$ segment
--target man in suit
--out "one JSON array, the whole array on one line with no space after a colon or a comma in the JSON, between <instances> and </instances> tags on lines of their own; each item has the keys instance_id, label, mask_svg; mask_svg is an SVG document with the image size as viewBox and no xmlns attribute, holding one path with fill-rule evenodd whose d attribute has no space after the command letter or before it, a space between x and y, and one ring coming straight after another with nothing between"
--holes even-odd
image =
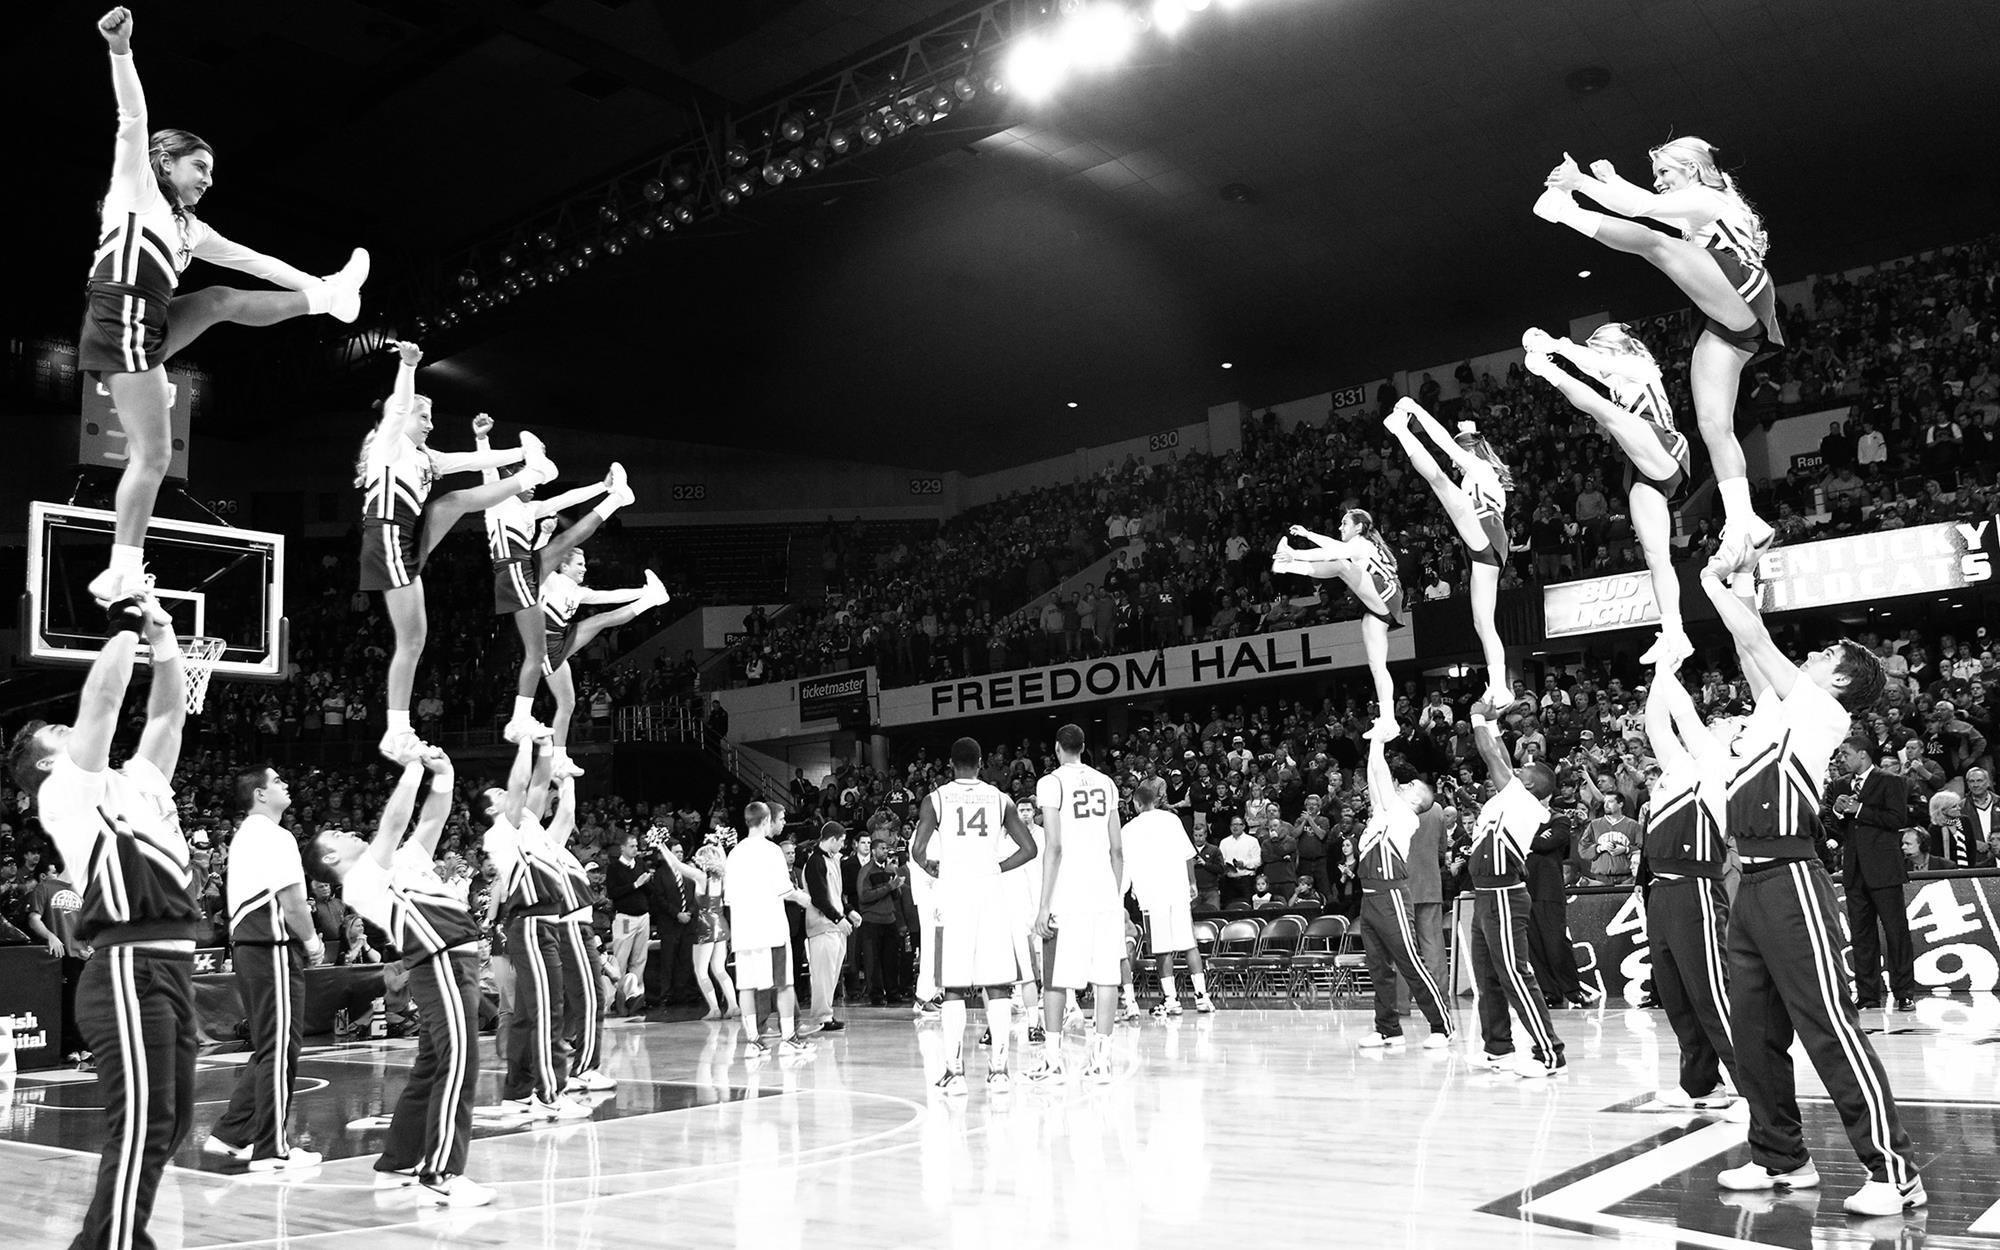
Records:
<instances>
[{"instance_id":1,"label":"man in suit","mask_svg":"<svg viewBox=\"0 0 2000 1250\"><path fill-rule=\"evenodd\" d=\"M1525 878L1530 901L1528 923L1528 954L1538 985L1549 1007L1585 1005L1589 1000L1582 988L1573 945L1566 926L1566 885L1563 868L1580 825L1580 809L1567 805L1575 802L1574 794L1566 788L1550 809L1550 819L1534 834L1525 859Z\"/></svg>"},{"instance_id":2,"label":"man in suit","mask_svg":"<svg viewBox=\"0 0 2000 1250\"><path fill-rule=\"evenodd\" d=\"M645 886L646 899L659 949L658 960L648 964L656 969L657 994L653 1002L654 1007L698 1001L692 978L692 941L696 928L692 923L696 909L690 886L676 871L656 871Z\"/></svg>"},{"instance_id":3,"label":"man in suit","mask_svg":"<svg viewBox=\"0 0 2000 1250\"><path fill-rule=\"evenodd\" d=\"M1880 1007L1883 955L1897 1010L1913 1010L1915 989L1913 955L1903 890L1907 877L1901 831L1910 824L1909 791L1906 780L1878 769L1879 750L1870 738L1852 737L1837 752L1846 774L1829 783L1824 810L1834 813L1833 829L1842 844L1843 880L1851 936L1857 1007Z\"/></svg>"}]
</instances>

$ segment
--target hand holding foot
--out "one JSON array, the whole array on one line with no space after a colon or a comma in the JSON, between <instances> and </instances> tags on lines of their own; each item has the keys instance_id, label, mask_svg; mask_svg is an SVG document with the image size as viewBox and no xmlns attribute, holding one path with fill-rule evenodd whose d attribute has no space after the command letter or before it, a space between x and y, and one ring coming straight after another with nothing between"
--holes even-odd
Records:
<instances>
[{"instance_id":1,"label":"hand holding foot","mask_svg":"<svg viewBox=\"0 0 2000 1250\"><path fill-rule=\"evenodd\" d=\"M1525 352L1547 354L1554 352L1557 340L1539 327L1530 327L1522 333L1521 344Z\"/></svg>"},{"instance_id":2,"label":"hand holding foot","mask_svg":"<svg viewBox=\"0 0 2000 1250\"><path fill-rule=\"evenodd\" d=\"M1573 156L1565 152L1561 160L1550 172L1545 179L1545 186L1568 193L1576 191L1582 183L1584 176Z\"/></svg>"}]
</instances>

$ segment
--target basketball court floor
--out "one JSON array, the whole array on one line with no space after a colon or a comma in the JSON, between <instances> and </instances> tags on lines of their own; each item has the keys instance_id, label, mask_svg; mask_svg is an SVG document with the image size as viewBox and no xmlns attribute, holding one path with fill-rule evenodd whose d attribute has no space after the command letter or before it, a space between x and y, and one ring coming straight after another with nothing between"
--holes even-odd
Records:
<instances>
[{"instance_id":1,"label":"basketball court floor","mask_svg":"<svg viewBox=\"0 0 2000 1250\"><path fill-rule=\"evenodd\" d=\"M1718 1194L1714 1172L1746 1158L1743 1125L1660 1107L1651 1096L1670 1074L1673 1042L1661 1013L1619 1009L1557 1013L1572 1069L1555 1080L1531 1082L1474 1068L1471 1011L1459 1011L1460 1038L1449 1051L1422 1051L1420 1019L1404 1052L1358 1052L1371 1018L1362 1010L1243 1009L1119 1028L1112 1081L988 1096L980 1048L968 1045L969 1098L928 1097L924 1071L939 1064L939 1027L896 1009L854 1010L844 1033L820 1035L814 1058L746 1064L734 1024L638 1022L607 1024L604 1069L620 1081L589 1121L534 1126L482 1121L467 1172L499 1192L493 1207L436 1212L372 1190L372 1163L414 1044L385 1042L312 1049L303 1062L293 1135L328 1157L318 1170L286 1179L244 1176L199 1148L227 1099L237 1058L203 1059L195 1128L164 1179L152 1228L164 1250L278 1246L338 1250L484 1245L562 1249L735 1246L742 1250L1020 1247L1413 1246L1973 1247L2000 1250L2000 997L1921 1000L1917 1013L1863 1015L1889 1069L1924 1171L1932 1206L1908 1218L1852 1220L1839 1204L1863 1179L1820 1087L1801 1062L1806 1126L1826 1187L1783 1197ZM89 1076L24 1073L0 1119L0 1182L9 1220L0 1244L31 1250L67 1245L88 1202L102 1128ZM480 1102L498 1101L491 1037L486 1038Z\"/></svg>"}]
</instances>

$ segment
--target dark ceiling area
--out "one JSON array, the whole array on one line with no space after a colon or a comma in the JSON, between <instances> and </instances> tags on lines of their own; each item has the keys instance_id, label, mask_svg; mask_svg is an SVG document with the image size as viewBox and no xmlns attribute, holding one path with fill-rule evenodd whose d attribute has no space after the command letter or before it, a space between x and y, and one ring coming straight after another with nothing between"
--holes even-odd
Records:
<instances>
[{"instance_id":1,"label":"dark ceiling area","mask_svg":"<svg viewBox=\"0 0 2000 1250\"><path fill-rule=\"evenodd\" d=\"M2000 222L2000 168L1989 157L2000 8L1939 0L1520 0L1506 4L1327 0L1216 0L1172 40L1147 33L1130 63L1069 85L1046 103L983 99L869 162L756 197L739 212L647 244L440 337L427 385L444 406L558 427L641 431L684 439L976 472L1190 421L1224 399L1278 402L1507 343L1524 327L1599 309L1640 316L1679 302L1666 281L1528 213L1544 173L1565 149L1643 180L1647 147L1677 132L1710 138L1767 220L1779 280L1977 236ZM716 121L971 6L934 0L327 0L281 5L221 1L136 9L135 46L155 125L185 125L216 145L217 182L203 216L230 237L322 272L366 244L382 290ZM7 320L17 333L71 332L110 150L113 105L90 7L65 3L16 22L4 56L13 115L32 118L19 155L34 246L20 249ZM221 384L261 352L314 353L329 325L220 330L197 353ZM335 375L286 401L305 413L350 399L361 384ZM192 283L231 280L198 265Z\"/></svg>"}]
</instances>

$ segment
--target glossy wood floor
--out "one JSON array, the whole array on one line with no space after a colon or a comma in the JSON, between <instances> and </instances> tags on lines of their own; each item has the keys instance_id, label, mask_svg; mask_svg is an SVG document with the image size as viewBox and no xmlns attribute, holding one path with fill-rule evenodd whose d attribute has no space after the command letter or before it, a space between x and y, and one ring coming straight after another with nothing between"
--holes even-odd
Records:
<instances>
[{"instance_id":1,"label":"glossy wood floor","mask_svg":"<svg viewBox=\"0 0 2000 1250\"><path fill-rule=\"evenodd\" d=\"M820 1036L814 1059L745 1065L735 1028L696 1022L608 1026L605 1069L622 1082L590 1122L482 1132L467 1173L499 1191L495 1206L438 1213L370 1189L378 1137L364 1118L384 1108L413 1055L406 1042L320 1051L308 1057L294 1123L329 1160L313 1173L283 1180L212 1172L198 1148L229 1093L231 1060L204 1060L196 1129L163 1183L151 1228L160 1247L286 1246L394 1250L418 1246L499 1245L561 1250L731 1246L754 1250L914 1247L1175 1247L1339 1245L1423 1247L1645 1245L2000 1246L2000 998L1925 1000L1916 1014L1866 1015L1914 1134L1934 1204L1921 1218L1868 1222L1843 1217L1838 1203L1861 1179L1827 1104L1807 1101L1807 1131L1827 1184L1823 1194L1746 1200L1716 1194L1713 1172L1744 1158L1742 1125L1660 1109L1650 1092L1671 1080L1672 1037L1659 1013L1621 1010L1558 1013L1572 1069L1554 1081L1527 1082L1472 1067L1469 1009L1451 1050L1423 1052L1419 1020L1405 1052L1358 1052L1370 1018L1362 1010L1238 1009L1118 1029L1113 1082L988 1096L975 1011L968 1049L969 1099L928 1097L926 1075L942 1049L937 1025L896 1009L855 1010L844 1033ZM90 1194L100 1128L91 1081L23 1076L0 1123L0 1184L8 1216L0 1244L25 1249L67 1245ZM1802 1062L1802 1092L1820 1090Z\"/></svg>"}]
</instances>

